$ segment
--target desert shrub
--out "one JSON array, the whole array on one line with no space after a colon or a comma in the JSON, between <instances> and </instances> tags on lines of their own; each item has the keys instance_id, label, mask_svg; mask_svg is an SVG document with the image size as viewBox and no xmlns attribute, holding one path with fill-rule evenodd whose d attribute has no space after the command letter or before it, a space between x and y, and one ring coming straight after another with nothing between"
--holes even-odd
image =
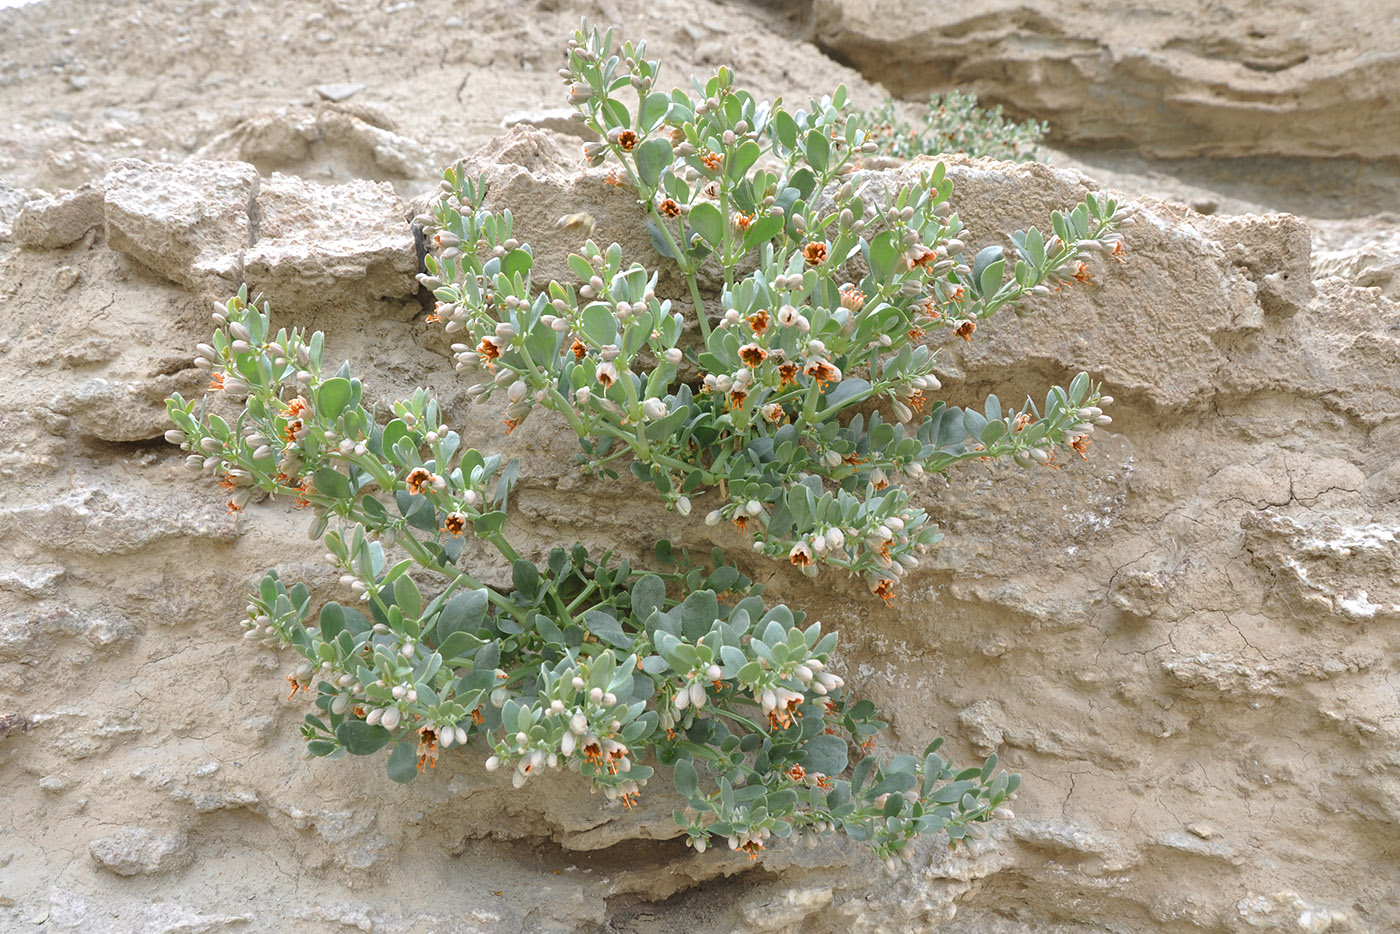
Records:
<instances>
[{"instance_id":1,"label":"desert shrub","mask_svg":"<svg viewBox=\"0 0 1400 934\"><path fill-rule=\"evenodd\" d=\"M458 369L481 378L468 391L477 404L499 404L508 430L543 408L574 429L585 469L620 483L645 483L682 516L703 498L709 522L731 521L751 536L754 549L815 575L822 566L858 576L883 600L940 534L900 483L972 458L1013 458L1028 469L1053 462L1057 449L1082 452L1107 400L1084 374L1038 403L964 410L938 402L930 339L943 333L971 340L979 322L1029 295L1087 279L1091 253L1121 253L1116 203L1096 195L1051 219L1052 233L1016 232L1014 258L991 246L966 260L942 165L893 190L861 175L857 158L876 144L847 110L843 88L802 110L754 99L725 68L690 91L654 92L658 64L608 33L585 27L572 37L562 75L581 118L600 138L584 148L588 162L616 161L660 252L687 279L688 308L655 295L657 273L593 242L567 260L577 281L535 283L531 248L517 238L510 212L490 210L480 181L453 167L425 224L433 249L423 281L434 290ZM955 844L1000 815L1020 782L994 760L960 771L931 744L920 753L879 760L872 751L884 722L871 702L854 698L829 665L837 637L798 609L775 603L719 551L698 558L661 541L644 567L568 542L533 562L511 545L509 510L518 464L466 446L436 399L423 389L377 413L349 365L326 365L323 334L272 326L271 311L240 294L215 310L216 332L195 361L234 407L225 419L208 400L169 399L170 440L187 449L190 468L216 474L239 510L260 491L297 497L351 598L314 607L309 589L269 571L248 604L247 637L302 656L287 680L315 700L302 728L312 757L388 753L389 777L409 782L451 747L480 749L489 769L512 768L517 787L545 769L570 768L626 807L662 766L684 802L674 817L697 850L715 835L753 856L770 837L839 831L895 858L918 833L945 832ZM468 537L489 544L512 569L509 588L486 587L462 558ZM708 295L699 275L706 264L725 281Z\"/></svg>"},{"instance_id":2,"label":"desert shrub","mask_svg":"<svg viewBox=\"0 0 1400 934\"><path fill-rule=\"evenodd\" d=\"M920 128L899 117L893 100L888 98L879 105L859 114L881 153L906 159L921 155L959 153L974 157L986 156L1009 161L1030 161L1038 158L1038 145L1049 130L1049 123L1032 120L1018 123L1005 117L1001 105L990 108L979 107L975 96L954 90L945 95L930 95Z\"/></svg>"}]
</instances>

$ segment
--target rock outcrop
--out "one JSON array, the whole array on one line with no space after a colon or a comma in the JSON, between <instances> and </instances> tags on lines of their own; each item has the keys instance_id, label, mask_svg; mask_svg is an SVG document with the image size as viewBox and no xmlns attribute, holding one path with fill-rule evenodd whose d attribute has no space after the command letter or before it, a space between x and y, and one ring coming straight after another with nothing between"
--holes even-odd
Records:
<instances>
[{"instance_id":1,"label":"rock outcrop","mask_svg":"<svg viewBox=\"0 0 1400 934\"><path fill-rule=\"evenodd\" d=\"M230 517L208 479L186 473L173 447L102 447L155 436L167 387L199 393L187 348L204 337L199 258L228 248L283 322L315 321L382 401L433 381L474 443L523 458L518 525L535 550L575 538L645 556L660 512L638 487L578 477L568 433L539 416L505 439L495 413L466 405L436 336L397 282L412 241L394 194L371 183L314 190L290 176L256 180L244 163L151 169L144 204L163 179L227 172L260 208L257 242L204 248L199 221L121 208L128 233L65 250L73 308L118 308L115 320L78 315L58 346L29 316L53 285L52 252L26 247L0 265L0 315L9 350L37 361L24 391L4 398L13 445L0 459L8 483L0 523L15 566L0 582L15 610L0 618L0 664L15 672L0 689L0 764L17 806L42 815L47 832L87 840L103 876L72 869L45 897L53 920L92 918L92 898L111 899L113 917L145 918L111 873L170 873L181 881L169 915L265 926L276 923L242 893L266 885L265 853L285 854L316 895L289 915L320 931L351 925L405 931L415 918L468 930L574 930L681 923L702 931L996 931L1007 917L1146 931L1177 923L1213 932L1382 930L1400 923L1389 894L1400 882L1388 849L1400 817L1399 721L1390 684L1400 615L1400 488L1391 454L1400 417L1398 310L1375 289L1311 275L1308 229L1290 216L1200 218L1166 202L1133 201L1127 262L1095 266L1092 278L941 348L941 374L953 401L1031 393L1086 368L1118 397L1113 429L1099 435L1087 461L1029 473L1004 465L972 466L918 492L949 534L891 612L832 575L816 582L754 564L772 592L841 630L847 679L891 712L899 746L944 732L963 758L994 752L1026 778L1014 819L969 853L924 846L909 867L875 886L863 851L836 844L773 847L756 866L734 853L693 854L671 838L670 800L658 792L632 814L607 808L567 775L512 791L472 755L446 754L434 773L405 788L386 781L379 762L301 762L295 726L306 708L275 696L284 659L232 637L247 581L271 563L327 596L338 586L301 541L299 516L277 504ZM467 162L488 176L492 206L510 208L548 276L568 277L562 258L586 237L622 243L627 257L658 263L626 194L566 162L540 130L519 126ZM1077 172L957 160L948 168L971 243L996 243L1096 186ZM669 530L683 545L745 553L737 534L693 523ZM59 855L23 831L12 848L34 881L59 870ZM349 193L357 220L342 231L324 213ZM591 231L556 224L562 204L593 215ZM146 169L119 164L116 197ZM120 338L139 324L153 341L129 349ZM139 267L111 252L112 242L141 252ZM144 390L102 395L99 380ZM659 288L681 302L679 282L663 276ZM878 187L917 167L871 175ZM214 873L235 881L203 895ZM92 836L92 821L128 828ZM342 890L347 879L389 883Z\"/></svg>"},{"instance_id":2,"label":"rock outcrop","mask_svg":"<svg viewBox=\"0 0 1400 934\"><path fill-rule=\"evenodd\" d=\"M1393 159L1400 146L1400 43L1400 27L1384 6L1351 3L1283 4L1262 0L1224 5L1197 0L1176 0L1135 7L1103 0L996 0L971 4L929 4L906 0L810 0L803 4L808 35L835 58L884 83L897 96L912 99L956 88L977 93L986 103L1003 103L1014 113L1052 122L1052 144L1133 148L1158 157L1306 156Z\"/></svg>"}]
</instances>

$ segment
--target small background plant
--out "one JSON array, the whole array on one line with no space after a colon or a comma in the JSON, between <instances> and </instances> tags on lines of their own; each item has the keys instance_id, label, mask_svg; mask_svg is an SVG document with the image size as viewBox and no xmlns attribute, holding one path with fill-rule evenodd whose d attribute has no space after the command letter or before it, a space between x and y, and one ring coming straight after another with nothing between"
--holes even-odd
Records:
<instances>
[{"instance_id":1,"label":"small background plant","mask_svg":"<svg viewBox=\"0 0 1400 934\"><path fill-rule=\"evenodd\" d=\"M1031 161L1038 158L1040 142L1049 130L1049 123L1032 120L1018 122L1005 118L1001 104L991 108L979 107L975 96L954 90L946 94L930 96L920 127L899 117L895 102L890 98L862 114L880 153L906 159L921 155L961 153L971 157L985 156L1008 161Z\"/></svg>"},{"instance_id":2,"label":"small background plant","mask_svg":"<svg viewBox=\"0 0 1400 934\"><path fill-rule=\"evenodd\" d=\"M1033 228L1014 234L1015 258L989 246L967 261L942 165L897 188L859 173L859 155L878 148L860 117L847 112L844 88L797 111L737 89L727 68L689 91L659 92L644 48L585 25L571 39L562 75L582 121L600 136L584 148L587 161L617 160L662 257L677 264L689 288L689 317L655 294L656 273L592 242L568 261L577 282L532 282L533 254L476 179L449 168L433 213L420 218L434 246L426 275L459 370L482 377L468 392L479 403L501 398L508 431L542 407L577 433L584 469L617 479L623 467L683 516L708 496L707 522L730 521L752 535L753 549L814 575L824 565L858 576L884 601L939 533L898 484L973 458L1011 457L1027 468L1053 463L1057 449L1083 453L1108 400L1084 373L1037 403L1005 408L993 395L980 412L934 403L933 334L972 339L979 322L1029 296L1088 281L1092 254L1122 255L1117 204L1097 195L1052 218L1049 236ZM753 856L772 837L838 831L893 859L920 833L944 831L955 844L1006 811L1020 779L987 763L961 771L938 753L941 741L882 762L870 753L884 721L828 668L836 637L797 609L765 602L761 588L717 551L699 560L660 541L647 568L569 543L532 562L509 541L509 505L519 464L465 446L436 399L422 389L379 414L368 407L350 365L325 367L323 334L272 328L270 311L240 294L215 310L216 333L195 359L233 408L172 396L167 407L191 469L216 474L238 511L260 491L296 496L352 598L315 608L308 588L269 571L248 604L247 637L302 655L287 682L315 699L302 729L313 757L389 752L389 777L409 782L450 747L481 747L488 769L511 768L517 788L543 769L570 768L621 805L632 806L658 767L668 768L683 802L674 819L699 851L716 835ZM488 543L511 568L511 588L489 588L462 562L466 536ZM725 284L707 295L699 274L707 264Z\"/></svg>"}]
</instances>

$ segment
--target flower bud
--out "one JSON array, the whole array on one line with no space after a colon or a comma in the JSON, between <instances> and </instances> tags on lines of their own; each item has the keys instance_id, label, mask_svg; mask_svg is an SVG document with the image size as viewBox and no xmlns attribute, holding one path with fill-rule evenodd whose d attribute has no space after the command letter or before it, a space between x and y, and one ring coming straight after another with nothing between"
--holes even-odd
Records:
<instances>
[{"instance_id":1,"label":"flower bud","mask_svg":"<svg viewBox=\"0 0 1400 934\"><path fill-rule=\"evenodd\" d=\"M676 510L683 516L688 516L692 510L692 506L688 497L681 495L676 502Z\"/></svg>"},{"instance_id":2,"label":"flower bud","mask_svg":"<svg viewBox=\"0 0 1400 934\"><path fill-rule=\"evenodd\" d=\"M666 350L663 355L666 361L674 365L679 365L683 358L683 352L678 348L673 347Z\"/></svg>"}]
</instances>

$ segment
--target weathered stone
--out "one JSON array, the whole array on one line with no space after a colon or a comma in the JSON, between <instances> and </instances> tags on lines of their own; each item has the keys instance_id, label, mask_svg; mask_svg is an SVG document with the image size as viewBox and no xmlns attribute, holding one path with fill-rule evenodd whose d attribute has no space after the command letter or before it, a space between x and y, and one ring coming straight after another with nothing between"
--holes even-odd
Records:
<instances>
[{"instance_id":1,"label":"weathered stone","mask_svg":"<svg viewBox=\"0 0 1400 934\"><path fill-rule=\"evenodd\" d=\"M404 205L388 184L359 181L326 187L291 176L274 175L263 183L257 202L261 217L257 242L244 254L243 269L250 291L262 294L276 307L339 308L384 298L405 298L417 291L417 258L413 235L406 219Z\"/></svg>"},{"instance_id":2,"label":"weathered stone","mask_svg":"<svg viewBox=\"0 0 1400 934\"><path fill-rule=\"evenodd\" d=\"M87 184L75 190L27 202L21 210L13 225L12 236L18 246L36 249L59 249L75 242L91 229L104 223L104 194L101 185Z\"/></svg>"},{"instance_id":3,"label":"weathered stone","mask_svg":"<svg viewBox=\"0 0 1400 934\"><path fill-rule=\"evenodd\" d=\"M1135 147L1157 156L1353 156L1386 160L1400 147L1400 62L1395 53L1396 26L1374 6L1334 4L1321 8L1250 4L1226 12L1196 0L1133 10L1102 0L996 0L971 6L930 6L907 0L813 0L808 26L812 39L842 61L883 82L898 96L914 99L954 88L977 93L983 101L1052 122L1056 141L1080 145Z\"/></svg>"},{"instance_id":4,"label":"weathered stone","mask_svg":"<svg viewBox=\"0 0 1400 934\"><path fill-rule=\"evenodd\" d=\"M112 834L95 839L89 845L90 854L102 867L120 876L150 875L170 872L185 868L194 861L194 853L184 832L161 833L142 827L125 827Z\"/></svg>"},{"instance_id":5,"label":"weathered stone","mask_svg":"<svg viewBox=\"0 0 1400 934\"><path fill-rule=\"evenodd\" d=\"M135 258L161 276L193 290L218 295L236 290L241 275L241 253L253 240L252 216L259 180L256 168L246 163L193 160L173 165L129 159L114 161L105 179L105 220L110 246Z\"/></svg>"}]
</instances>

